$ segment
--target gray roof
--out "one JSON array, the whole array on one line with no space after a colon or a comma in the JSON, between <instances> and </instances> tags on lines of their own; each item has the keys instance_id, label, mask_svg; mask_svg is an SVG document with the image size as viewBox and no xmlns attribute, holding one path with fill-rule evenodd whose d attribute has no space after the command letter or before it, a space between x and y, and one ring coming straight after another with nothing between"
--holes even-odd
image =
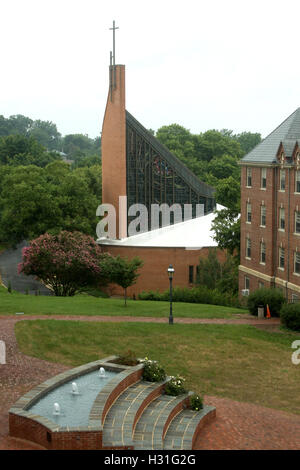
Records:
<instances>
[{"instance_id":1,"label":"gray roof","mask_svg":"<svg viewBox=\"0 0 300 470\"><path fill-rule=\"evenodd\" d=\"M268 164L277 162L276 157L280 144L282 143L286 156L286 157L290 158L297 142L300 143L300 108L297 108L291 115L272 132L260 143L252 150L241 159L241 163L246 162L260 163L260 162Z\"/></svg>"}]
</instances>

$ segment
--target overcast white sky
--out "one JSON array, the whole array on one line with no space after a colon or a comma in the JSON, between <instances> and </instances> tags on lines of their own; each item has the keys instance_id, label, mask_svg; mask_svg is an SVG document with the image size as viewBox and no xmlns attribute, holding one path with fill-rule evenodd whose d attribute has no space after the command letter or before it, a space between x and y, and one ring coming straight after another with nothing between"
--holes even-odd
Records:
<instances>
[{"instance_id":1,"label":"overcast white sky","mask_svg":"<svg viewBox=\"0 0 300 470\"><path fill-rule=\"evenodd\" d=\"M263 138L278 125L300 105L300 34L299 30L300 0L180 0L0 0L0 42L1 46L0 113L6 117L16 114L54 122L62 134L81 133L94 137L100 134L108 89L109 54L112 49L112 33L109 29L114 19L119 29L116 33L116 63L126 64L126 108L146 127L156 130L163 125L178 123L196 134L211 129L231 129L235 132L249 131L262 133Z\"/></svg>"}]
</instances>

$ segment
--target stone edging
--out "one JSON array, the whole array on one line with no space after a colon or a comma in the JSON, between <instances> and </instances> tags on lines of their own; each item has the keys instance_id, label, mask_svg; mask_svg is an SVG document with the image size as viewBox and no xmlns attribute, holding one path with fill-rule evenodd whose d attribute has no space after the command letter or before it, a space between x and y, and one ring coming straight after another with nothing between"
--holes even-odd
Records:
<instances>
[{"instance_id":1,"label":"stone edging","mask_svg":"<svg viewBox=\"0 0 300 470\"><path fill-rule=\"evenodd\" d=\"M102 434L103 430L102 421L98 413L98 419L90 419L87 426L79 426L75 427L63 426L58 425L54 422L42 416L31 413L28 409L42 397L52 390L69 381L90 372L96 370L102 366L111 371L120 372L117 376L112 379L112 384L107 383L103 388L109 393L108 396L101 395L101 391L96 399L97 404L108 411L107 404L114 395L118 396L121 392L135 380L134 374L142 375L143 364L133 367L120 365L110 362L117 358L115 356L110 356L106 358L88 363L66 371L51 378L39 385L35 387L19 399L9 410L9 431L11 436L17 437L33 441L47 448L64 449L70 448L70 441L72 448L102 448Z\"/></svg>"}]
</instances>

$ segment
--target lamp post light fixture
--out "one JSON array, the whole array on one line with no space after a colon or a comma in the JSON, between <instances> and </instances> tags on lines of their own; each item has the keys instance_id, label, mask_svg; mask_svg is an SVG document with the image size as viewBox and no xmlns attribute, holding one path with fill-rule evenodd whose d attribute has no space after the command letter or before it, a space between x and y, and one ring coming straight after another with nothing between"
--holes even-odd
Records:
<instances>
[{"instance_id":1,"label":"lamp post light fixture","mask_svg":"<svg viewBox=\"0 0 300 470\"><path fill-rule=\"evenodd\" d=\"M170 266L168 268L168 273L170 284L170 309L169 320L169 324L173 324L173 320L172 305L172 284L173 276L175 271L172 265L170 263Z\"/></svg>"}]
</instances>

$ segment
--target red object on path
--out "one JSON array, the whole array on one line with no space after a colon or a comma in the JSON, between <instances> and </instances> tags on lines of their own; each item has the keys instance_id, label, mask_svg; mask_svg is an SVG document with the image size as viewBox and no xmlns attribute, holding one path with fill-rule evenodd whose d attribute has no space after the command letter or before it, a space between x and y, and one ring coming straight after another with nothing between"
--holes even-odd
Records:
<instances>
[{"instance_id":1,"label":"red object on path","mask_svg":"<svg viewBox=\"0 0 300 470\"><path fill-rule=\"evenodd\" d=\"M267 303L267 311L266 318L271 318L270 309L269 310L269 306Z\"/></svg>"}]
</instances>

